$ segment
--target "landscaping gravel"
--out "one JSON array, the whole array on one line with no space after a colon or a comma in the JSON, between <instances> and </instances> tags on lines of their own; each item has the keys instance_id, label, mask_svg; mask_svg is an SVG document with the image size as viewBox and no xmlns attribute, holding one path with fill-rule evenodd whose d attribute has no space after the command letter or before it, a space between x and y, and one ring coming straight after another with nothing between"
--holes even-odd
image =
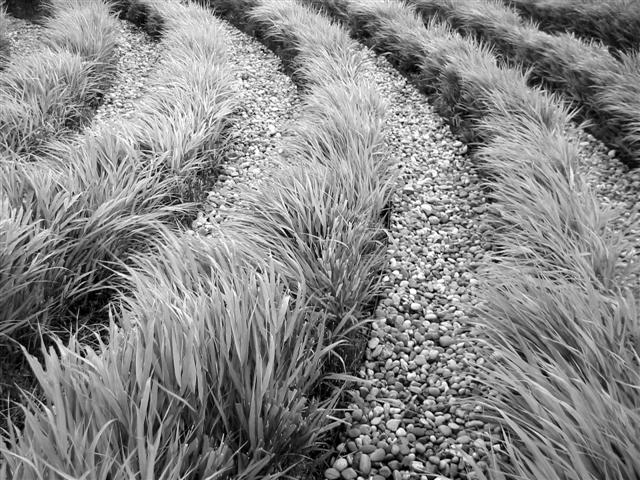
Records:
<instances>
[{"instance_id":1,"label":"landscaping gravel","mask_svg":"<svg viewBox=\"0 0 640 480\"><path fill-rule=\"evenodd\" d=\"M92 125L109 119L120 118L128 118L136 111L136 100L146 94L152 94L151 82L148 81L162 57L162 44L151 39L145 32L124 20L119 20L118 37L118 43L115 54L117 59L116 71L112 86L108 89L101 104L97 109L92 121Z\"/></svg>"},{"instance_id":2,"label":"landscaping gravel","mask_svg":"<svg viewBox=\"0 0 640 480\"><path fill-rule=\"evenodd\" d=\"M466 454L483 464L477 451L486 445L488 434L496 427L479 420L477 408L463 401L479 388L474 379L474 368L485 363L468 322L473 307L478 301L477 272L488 247L483 240L485 201L464 144L456 139L425 98L383 59L370 53L369 75L389 104L386 129L390 154L396 161L400 174L392 202L388 271L383 279L384 295L376 311L366 354L358 375L371 383L355 390L345 418L346 424L325 479L368 479L379 480L468 478ZM254 186L265 180L282 150L284 133L299 111L300 99L293 83L281 70L280 60L260 43L228 25L224 29L238 73L239 112L233 124L220 175L210 188L206 204L188 234L212 235L222 227L228 211L238 200L239 186ZM118 78L93 120L125 117L135 110L135 99L145 92L146 81L161 55L161 46L123 22L120 32L122 40L118 52ZM579 169L593 186L602 202L623 208L626 213L619 218L619 225L638 225L637 196L640 185L640 172L629 174L618 160L591 136L578 132L574 135L584 154ZM501 447L497 444L489 446L496 452Z\"/></svg>"},{"instance_id":3,"label":"landscaping gravel","mask_svg":"<svg viewBox=\"0 0 640 480\"><path fill-rule=\"evenodd\" d=\"M28 20L16 18L7 14L7 36L10 41L10 54L11 56L10 61L14 61L28 55L35 53L45 47L42 41L45 29L42 25L30 22Z\"/></svg>"},{"instance_id":4,"label":"landscaping gravel","mask_svg":"<svg viewBox=\"0 0 640 480\"><path fill-rule=\"evenodd\" d=\"M485 363L469 325L469 316L478 299L476 272L489 246L483 242L483 220L486 202L464 145L456 139L425 98L382 58L370 54L370 77L388 102L387 129L389 151L401 170L393 198L388 271L383 280L385 294L375 314L365 359L358 375L372 383L355 391L344 419L347 424L324 477L328 479L438 479L473 478L467 471L468 457L482 465L486 462L478 452L486 446L499 453L500 444L486 445L498 432L497 427L479 420L479 408L464 401L481 387L474 381L474 368ZM279 61L260 44L233 29L229 29L243 83L242 113L235 126L223 173L210 191L207 209L194 221L192 233L210 235L222 227L230 207L236 202L240 185L255 185L268 176L272 161L282 151L281 134L295 115L298 99L291 81L278 70ZM637 174L626 175L624 167L589 134L573 132L584 154L578 171L585 174L603 202L630 210L637 191ZM621 216L619 222L637 222L637 216Z\"/></svg>"},{"instance_id":5,"label":"landscaping gravel","mask_svg":"<svg viewBox=\"0 0 640 480\"><path fill-rule=\"evenodd\" d=\"M215 184L209 186L207 199L203 210L194 221L189 234L211 235L220 228L230 209L238 200L241 186L255 187L268 178L274 162L283 151L282 147L283 133L288 122L292 121L298 112L300 104L297 88L283 71L280 59L268 49L254 39L224 22L224 30L233 63L238 72L238 90L239 110L231 128L231 138L226 148L220 173Z\"/></svg>"},{"instance_id":6,"label":"landscaping gravel","mask_svg":"<svg viewBox=\"0 0 640 480\"><path fill-rule=\"evenodd\" d=\"M486 251L482 239L482 218L486 205L464 144L457 140L421 94L380 57L372 57L371 78L389 104L386 129L390 152L400 167L399 183L393 196L388 271L383 279L385 295L376 311L365 359L358 375L372 383L354 392L353 402L345 419L349 423L331 468L325 471L325 478L421 479L444 478L464 478L466 453L482 462L475 450L484 443L484 432L494 428L477 419L473 407L463 408L461 402L479 387L474 383L473 367L486 361L478 355L477 344L468 328L468 311L477 301L475 271Z\"/></svg>"}]
</instances>

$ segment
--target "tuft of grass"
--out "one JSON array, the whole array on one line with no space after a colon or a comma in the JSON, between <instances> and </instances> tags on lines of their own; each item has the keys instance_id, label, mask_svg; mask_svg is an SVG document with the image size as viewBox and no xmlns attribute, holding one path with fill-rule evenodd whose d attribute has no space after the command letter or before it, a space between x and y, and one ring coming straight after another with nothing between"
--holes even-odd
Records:
<instances>
[{"instance_id":1,"label":"tuft of grass","mask_svg":"<svg viewBox=\"0 0 640 480\"><path fill-rule=\"evenodd\" d=\"M458 1L408 0L427 22L433 18L442 18L465 35L477 36L493 46L505 58L514 64L526 66L531 73L530 80L539 83L564 94L578 106L583 107L583 118L587 118L592 122L588 129L611 148L617 150L622 161L633 167L640 162L640 100L640 71L636 69L633 61L625 68L600 44L582 41L571 34L550 35L539 31L536 25L523 21L515 11L496 0L462 0Z\"/></svg>"},{"instance_id":2,"label":"tuft of grass","mask_svg":"<svg viewBox=\"0 0 640 480\"><path fill-rule=\"evenodd\" d=\"M159 6L157 2L153 2L146 0L108 0L112 10L116 11L120 18L128 21L140 28L152 38L158 40L162 38L167 29L166 22L166 18L157 7Z\"/></svg>"},{"instance_id":3,"label":"tuft of grass","mask_svg":"<svg viewBox=\"0 0 640 480\"><path fill-rule=\"evenodd\" d=\"M336 399L318 402L305 395L320 376L317 366L334 346L322 344L322 318L304 306L305 294L294 300L268 262L260 274L231 249L202 240L173 237L161 262L154 256L144 257L127 275L137 293L124 301L118 327L111 325L108 347L98 340L98 349L82 348L74 341L45 353L44 369L32 358L31 363L50 403L46 406L30 400L26 409L25 428L10 435L11 450L2 449L6 470L15 477L47 473L89 478L131 478L132 474L162 478L208 478L213 475L235 475L251 478L299 460L325 428L325 411ZM64 443L75 448L60 449ZM34 463L23 462L32 457Z\"/></svg>"},{"instance_id":4,"label":"tuft of grass","mask_svg":"<svg viewBox=\"0 0 640 480\"><path fill-rule=\"evenodd\" d=\"M99 103L105 90L110 84L115 66L116 24L104 3L98 2L89 6L85 2L76 10L66 9L62 3L56 4L55 16L48 21L49 47L18 62L11 63L0 81L0 102L5 106L0 114L0 150L4 155L14 158L38 155L48 140L82 126L90 117L93 110Z\"/></svg>"},{"instance_id":5,"label":"tuft of grass","mask_svg":"<svg viewBox=\"0 0 640 480\"><path fill-rule=\"evenodd\" d=\"M478 312L478 325L486 339L487 348L497 359L481 372L483 381L492 394L476 400L485 407L487 419L503 427L506 450L491 478L525 478L576 479L632 479L638 476L640 445L634 432L639 426L637 385L640 360L640 319L637 301L624 287L629 271L619 263L620 255L629 248L632 236L611 230L611 220L620 212L608 211L598 204L593 193L575 174L572 163L577 159L576 147L563 142L558 132L531 138L531 124L506 123L508 119L490 115L486 120L487 127L502 132L493 143L479 152L480 159L497 175L491 183L494 204L491 222L495 229L492 239L496 244L496 251L485 270L484 303Z\"/></svg>"},{"instance_id":6,"label":"tuft of grass","mask_svg":"<svg viewBox=\"0 0 640 480\"><path fill-rule=\"evenodd\" d=\"M104 89L109 85L109 81L115 72L115 48L117 44L117 22L110 12L107 4L100 2L89 4L81 2L73 9L71 5L64 9L58 5L52 17L47 20L45 25L50 30L44 40L46 45L55 52L69 52L79 56L86 62L91 64L91 76L96 79L96 83Z\"/></svg>"},{"instance_id":7,"label":"tuft of grass","mask_svg":"<svg viewBox=\"0 0 640 480\"><path fill-rule=\"evenodd\" d=\"M629 53L640 48L640 5L633 0L609 0L605 1L591 0L502 0L507 4L514 7L522 14L538 22L539 28L547 33L570 32L582 37L601 41L610 47L614 54Z\"/></svg>"},{"instance_id":8,"label":"tuft of grass","mask_svg":"<svg viewBox=\"0 0 640 480\"><path fill-rule=\"evenodd\" d=\"M27 19L35 21L39 21L48 13L46 7L44 0L3 0L3 6L14 17Z\"/></svg>"},{"instance_id":9,"label":"tuft of grass","mask_svg":"<svg viewBox=\"0 0 640 480\"><path fill-rule=\"evenodd\" d=\"M138 104L139 114L121 128L123 134L132 135L141 150L148 156L163 155L165 168L168 173L182 178L186 186L195 185L196 176L204 171L216 171L220 157L219 152L226 137L226 130L235 111L236 101L235 79L224 46L224 39L212 17L200 7L193 6L186 12L164 5L162 13L168 18L167 25L169 29L164 42L169 60L163 63L158 73L154 95L143 98ZM185 195L192 195L185 190Z\"/></svg>"},{"instance_id":10,"label":"tuft of grass","mask_svg":"<svg viewBox=\"0 0 640 480\"><path fill-rule=\"evenodd\" d=\"M9 39L7 34L8 26L8 21L6 7L0 3L0 69L4 68L5 64L7 63L10 56L11 50L11 43Z\"/></svg>"},{"instance_id":11,"label":"tuft of grass","mask_svg":"<svg viewBox=\"0 0 640 480\"><path fill-rule=\"evenodd\" d=\"M171 179L163 180L156 175L142 175L134 162L139 157L130 148L125 161L117 163L112 159L113 151L101 152L94 148L85 152L81 163L55 169L6 162L2 164L3 180L0 187L8 213L0 257L4 266L3 273L0 327L1 333L28 342L39 329L49 331L64 328L69 318L91 310L97 316L100 295L106 295L118 286L112 270L120 268L118 263L127 263L131 255L154 246L164 230L164 223L172 219L181 209L167 206L167 192L171 192ZM19 278L28 279L36 289L34 294L25 290L28 285L17 282Z\"/></svg>"}]
</instances>

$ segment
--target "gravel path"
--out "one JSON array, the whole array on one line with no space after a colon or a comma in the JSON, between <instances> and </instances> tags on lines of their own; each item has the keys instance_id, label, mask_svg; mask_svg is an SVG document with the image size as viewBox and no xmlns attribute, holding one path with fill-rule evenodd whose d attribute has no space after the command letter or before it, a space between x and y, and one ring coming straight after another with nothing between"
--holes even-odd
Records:
<instances>
[{"instance_id":1,"label":"gravel path","mask_svg":"<svg viewBox=\"0 0 640 480\"><path fill-rule=\"evenodd\" d=\"M16 18L7 14L7 35L11 43L11 56L8 61L12 62L27 55L35 53L45 47L42 40L46 30L43 26L24 19Z\"/></svg>"},{"instance_id":2,"label":"gravel path","mask_svg":"<svg viewBox=\"0 0 640 480\"><path fill-rule=\"evenodd\" d=\"M109 119L118 118L129 118L136 108L135 101L144 94L151 93L148 80L161 58L162 44L151 39L146 33L124 20L119 20L120 26L118 30L118 45L116 49L117 67L113 85L106 93L102 103L96 111L93 120L93 124Z\"/></svg>"},{"instance_id":3,"label":"gravel path","mask_svg":"<svg viewBox=\"0 0 640 480\"><path fill-rule=\"evenodd\" d=\"M390 152L402 171L393 197L388 271L384 279L385 295L377 309L366 354L358 375L372 384L354 391L342 438L325 479L406 479L467 478L463 452L482 462L475 450L484 444L487 432L495 427L478 420L472 405L464 409L458 405L479 387L474 383L474 367L488 361L480 357L468 322L471 309L477 303L476 272L487 248L482 239L485 202L464 146L435 113L425 98L382 58L371 55L370 75L389 104L387 130ZM301 104L295 86L280 68L280 60L263 45L228 25L226 32L241 82L239 114L233 126L222 172L210 190L204 210L193 223L191 234L211 235L222 226L229 209L237 202L240 185L255 185L267 178L273 161L282 151L282 139L288 123L294 121ZM122 25L117 84L109 93L93 121L130 115L136 98L145 92L145 82L160 57L160 48L126 23ZM631 174L589 134L575 133L585 155L579 170L590 180L602 202L622 207L628 213L619 219L620 223L638 225L637 194L640 187L640 171Z\"/></svg>"},{"instance_id":4,"label":"gravel path","mask_svg":"<svg viewBox=\"0 0 640 480\"><path fill-rule=\"evenodd\" d=\"M452 399L462 399L471 394L475 387L472 371L474 365L485 361L477 355L473 337L469 335L467 310L476 302L475 269L484 254L480 225L485 203L464 145L453 136L422 95L381 58L373 58L372 78L390 106L387 116L387 135L391 154L399 163L402 174L392 202L390 260L388 272L384 279L385 297L377 309L364 363L357 375L373 383L355 392L347 427L332 467L325 472L325 478L428 479L441 474L455 478L465 470L460 450L473 452L487 426L474 418L474 412L452 406Z\"/></svg>"},{"instance_id":5,"label":"gravel path","mask_svg":"<svg viewBox=\"0 0 640 480\"><path fill-rule=\"evenodd\" d=\"M215 184L210 186L204 209L193 223L190 234L212 235L224 221L229 210L238 200L238 193L242 185L254 187L268 178L272 163L282 151L283 132L286 124L294 119L300 107L300 99L296 88L289 77L282 72L280 59L276 55L254 39L224 22L231 57L237 68L241 87L238 93L240 106L238 114L231 128L231 138L227 147L221 172Z\"/></svg>"}]
</instances>

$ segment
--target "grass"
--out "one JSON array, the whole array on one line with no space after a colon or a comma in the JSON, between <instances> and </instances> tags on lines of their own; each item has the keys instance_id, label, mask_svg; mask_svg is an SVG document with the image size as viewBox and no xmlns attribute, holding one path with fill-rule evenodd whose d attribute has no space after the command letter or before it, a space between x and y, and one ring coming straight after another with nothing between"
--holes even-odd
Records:
<instances>
[{"instance_id":1,"label":"grass","mask_svg":"<svg viewBox=\"0 0 640 480\"><path fill-rule=\"evenodd\" d=\"M76 129L86 123L112 79L115 67L116 23L104 3L99 2L91 5L84 3L77 9L71 10L60 3L48 25L48 48L28 56L20 62L11 62L0 82L0 101L5 106L0 114L0 153L11 158L29 157L40 153L48 140Z\"/></svg>"},{"instance_id":2,"label":"grass","mask_svg":"<svg viewBox=\"0 0 640 480\"><path fill-rule=\"evenodd\" d=\"M47 9L44 1L40 0L2 0L2 4L12 16L38 21L42 19L47 12Z\"/></svg>"},{"instance_id":3,"label":"grass","mask_svg":"<svg viewBox=\"0 0 640 480\"><path fill-rule=\"evenodd\" d=\"M479 373L490 395L473 399L485 406L486 419L503 427L503 436L492 440L502 444L502 454L489 453L493 461L489 478L599 479L638 478L638 399L639 327L637 301L624 284L631 272L619 262L633 238L625 231L612 231L612 220L618 213L600 205L591 189L576 173L578 149L563 133L574 115L556 98L539 89L527 89L526 74L499 66L487 47L454 34L448 27L431 21L423 29L415 11L400 2L344 1L338 15L348 15L354 33L384 53L405 71L418 73L414 80L430 92L448 118L461 116L479 145L474 155L483 171L491 202L489 223L494 254L484 263L482 301L475 323L486 342L486 355L496 359ZM476 468L476 475L484 479L486 475Z\"/></svg>"},{"instance_id":4,"label":"grass","mask_svg":"<svg viewBox=\"0 0 640 480\"><path fill-rule=\"evenodd\" d=\"M0 69L4 68L10 56L11 50L11 45L10 41L8 37L8 20L6 8L0 4Z\"/></svg>"},{"instance_id":5,"label":"grass","mask_svg":"<svg viewBox=\"0 0 640 480\"><path fill-rule=\"evenodd\" d=\"M175 238L175 243L168 245L161 263L155 255L144 259L128 276L134 284L134 297L128 300L118 320L120 327L111 326L108 346L99 344L99 351L81 348L76 344L58 346L60 356L52 351L46 358L45 371L34 361L33 367L44 387L49 406L30 404L24 430L11 440L15 447L4 455L12 475L28 476L36 472L52 472L88 478L130 478L137 475L155 478L204 478L236 472L239 478L253 478L283 464L323 432L324 408L330 406L306 398L305 393L318 376L317 365L329 347L316 342L323 322L300 301L293 299L272 269L259 274L230 249L213 247L207 240ZM33 467L19 457L32 459ZM76 448L63 449L65 444Z\"/></svg>"},{"instance_id":6,"label":"grass","mask_svg":"<svg viewBox=\"0 0 640 480\"><path fill-rule=\"evenodd\" d=\"M152 2L145 0L109 0L112 9L116 11L120 19L125 19L141 29L154 39L160 39L163 35L167 28L165 20L161 13Z\"/></svg>"},{"instance_id":7,"label":"grass","mask_svg":"<svg viewBox=\"0 0 640 480\"><path fill-rule=\"evenodd\" d=\"M486 119L487 127L503 132L494 143L480 152L480 160L499 175L491 184L496 207L491 219L496 232L492 237L497 247L494 262L485 273L485 303L479 313L479 323L487 338L487 344L499 352L499 360L484 372L486 384L496 395L479 401L486 406L490 418L506 430L508 459L491 478L604 479L634 479L640 471L638 460L640 445L634 432L640 424L637 393L640 326L636 297L625 287L626 269L620 265L620 258L633 241L623 232L612 232L612 220L619 214L599 207L591 190L574 172L575 148L549 135L524 142L531 137L531 125L523 122L518 126L492 115ZM558 163L541 163L538 159L547 157Z\"/></svg>"},{"instance_id":8,"label":"grass","mask_svg":"<svg viewBox=\"0 0 640 480\"><path fill-rule=\"evenodd\" d=\"M584 117L590 120L589 131L612 149L616 150L620 159L632 167L640 163L640 86L640 71L633 56L622 56L624 67L599 44L582 41L570 34L552 35L539 31L535 25L521 20L516 11L505 6L499 0L463 0L457 1L409 0L426 21L436 16L445 20L465 35L475 35L494 46L499 53L516 65L521 64L531 72L530 80L567 95L568 99L583 108Z\"/></svg>"},{"instance_id":9,"label":"grass","mask_svg":"<svg viewBox=\"0 0 640 480\"><path fill-rule=\"evenodd\" d=\"M633 0L608 0L604 2L595 0L504 0L505 3L514 7L522 14L536 21L542 30L549 33L571 32L583 38L598 40L609 46L615 55L624 52L629 53L640 48L640 6Z\"/></svg>"},{"instance_id":10,"label":"grass","mask_svg":"<svg viewBox=\"0 0 640 480\"><path fill-rule=\"evenodd\" d=\"M217 475L253 478L303 474L294 468L307 456L317 456L324 435L336 425L331 416L339 391L319 398L314 395L320 384L346 378L319 367L329 364L349 331L362 324L360 312L375 290L372 280L385 252L378 236L381 204L389 193L385 180L377 177L390 169L380 144L384 106L356 67L351 79L343 75L324 82L343 60L354 67L364 60L344 31L301 6L277 3L260 5L250 11L256 25L263 25L265 38L290 42L307 89L304 113L297 126L305 137L290 140L290 153L297 157L271 181L236 209L218 240L167 234L161 253L140 256L123 276L128 286L120 304L114 304L108 342L82 348L74 339L45 353L44 368L32 359L32 366L45 391L46 403L30 400L25 407L25 427L4 436L5 475L31 476L38 472L87 478L212 478ZM272 240L284 249L262 257L263 233L270 233L275 216L284 223ZM324 272L332 266L340 270L347 296L339 291L324 291ZM347 128L336 138L333 119ZM320 47L317 41L330 29L333 34ZM344 98L357 102L354 109L344 109ZM364 202L363 194L371 194L375 202ZM349 282L345 266L351 267ZM296 19L312 17L302 23Z\"/></svg>"},{"instance_id":11,"label":"grass","mask_svg":"<svg viewBox=\"0 0 640 480\"><path fill-rule=\"evenodd\" d=\"M158 72L157 82L162 88L154 96L141 100L139 114L130 121L110 124L82 136L75 142L50 142L38 167L16 162L5 162L2 189L13 212L26 212L26 220L35 231L21 235L20 250L3 251L3 256L16 263L12 276L25 275L29 278L40 274L39 284L43 285L45 303L36 297L28 299L12 295L13 287L2 298L15 309L3 308L2 331L7 334L30 325L45 326L58 316L65 323L88 298L94 298L97 292L111 292L122 284L112 270L119 263L157 243L153 238L186 207L171 206L186 195L188 183L195 173L215 162L213 146L219 146L235 104L232 72L227 63L221 35L216 26L190 16L173 13L175 33L166 40L169 59ZM25 238L40 238L34 233L46 229L51 241L46 252L30 247ZM193 45L185 31L190 31L199 51L191 54ZM51 268L31 263L30 258L36 258L49 264ZM184 102L173 103L180 97Z\"/></svg>"}]
</instances>

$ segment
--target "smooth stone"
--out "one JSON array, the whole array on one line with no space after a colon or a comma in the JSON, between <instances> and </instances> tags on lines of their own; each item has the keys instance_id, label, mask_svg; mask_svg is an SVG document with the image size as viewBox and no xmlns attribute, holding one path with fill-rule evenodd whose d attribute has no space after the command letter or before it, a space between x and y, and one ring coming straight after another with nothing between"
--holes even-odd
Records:
<instances>
[{"instance_id":1,"label":"smooth stone","mask_svg":"<svg viewBox=\"0 0 640 480\"><path fill-rule=\"evenodd\" d=\"M453 344L454 342L453 338L447 335L443 335L445 336L441 336L439 340L439 344L444 348L446 348Z\"/></svg>"},{"instance_id":2,"label":"smooth stone","mask_svg":"<svg viewBox=\"0 0 640 480\"><path fill-rule=\"evenodd\" d=\"M347 468L348 466L348 462L346 458L341 457L336 460L333 465L333 468L340 472Z\"/></svg>"},{"instance_id":3,"label":"smooth stone","mask_svg":"<svg viewBox=\"0 0 640 480\"><path fill-rule=\"evenodd\" d=\"M376 446L370 443L368 444L364 444L360 449L361 452L367 454L371 454L376 451Z\"/></svg>"},{"instance_id":4,"label":"smooth stone","mask_svg":"<svg viewBox=\"0 0 640 480\"><path fill-rule=\"evenodd\" d=\"M398 429L401 423L401 419L391 419L386 422L386 426L388 430L390 430L394 432Z\"/></svg>"},{"instance_id":5,"label":"smooth stone","mask_svg":"<svg viewBox=\"0 0 640 480\"><path fill-rule=\"evenodd\" d=\"M437 387L429 387L427 391L429 395L436 397L440 395L440 389Z\"/></svg>"},{"instance_id":6,"label":"smooth stone","mask_svg":"<svg viewBox=\"0 0 640 480\"><path fill-rule=\"evenodd\" d=\"M359 469L360 471L363 475L368 476L371 471L371 460L368 454L362 454L361 458L360 456Z\"/></svg>"},{"instance_id":7,"label":"smooth stone","mask_svg":"<svg viewBox=\"0 0 640 480\"><path fill-rule=\"evenodd\" d=\"M386 451L382 448L377 448L375 451L370 454L370 458L372 461L379 462L383 461L386 456Z\"/></svg>"},{"instance_id":8,"label":"smooth stone","mask_svg":"<svg viewBox=\"0 0 640 480\"><path fill-rule=\"evenodd\" d=\"M357 472L352 468L350 467L341 472L341 476L346 480L353 480L357 478L358 476Z\"/></svg>"},{"instance_id":9,"label":"smooth stone","mask_svg":"<svg viewBox=\"0 0 640 480\"><path fill-rule=\"evenodd\" d=\"M339 471L333 468L329 468L325 470L324 475L326 479L331 480L335 480L339 479L341 475Z\"/></svg>"},{"instance_id":10,"label":"smooth stone","mask_svg":"<svg viewBox=\"0 0 640 480\"><path fill-rule=\"evenodd\" d=\"M419 366L422 366L426 364L427 362L427 360L425 356L420 354L421 355L417 355L414 359L414 363Z\"/></svg>"}]
</instances>

